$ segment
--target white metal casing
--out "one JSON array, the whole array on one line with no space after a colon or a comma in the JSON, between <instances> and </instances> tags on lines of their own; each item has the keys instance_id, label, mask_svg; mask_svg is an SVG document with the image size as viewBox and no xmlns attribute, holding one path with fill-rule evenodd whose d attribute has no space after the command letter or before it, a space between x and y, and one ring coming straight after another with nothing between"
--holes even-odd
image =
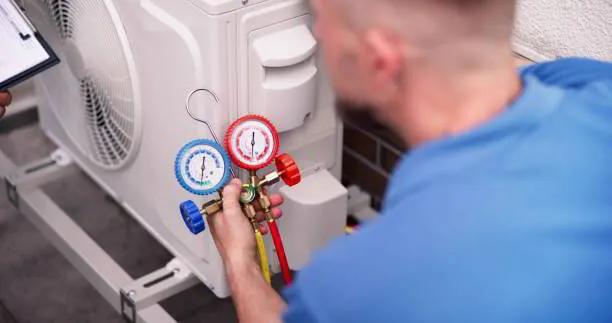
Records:
<instances>
[{"instance_id":1,"label":"white metal casing","mask_svg":"<svg viewBox=\"0 0 612 323\"><path fill-rule=\"evenodd\" d=\"M301 168L306 169L322 164L336 179L340 177L341 149L341 125L334 112L334 98L317 53L306 58L309 70L316 69L316 82L309 81L306 95L294 92L299 97L283 96L284 111L277 105L269 111L253 103L253 86L261 75L253 74L253 43L257 38L283 31L273 27L286 25L286 29L296 27L295 18L301 19L310 27L309 9L305 0L285 0L251 1L245 6L241 0L100 0L114 7L125 31L132 55L128 57L134 64L139 104L142 122L139 146L134 158L119 169L111 170L100 168L78 149L64 130L49 97L63 93L48 93L48 79L37 79L41 125L48 135L62 148L71 154L80 167L111 195L159 241L170 251L179 258L220 298L229 295L221 260L208 230L196 237L188 231L178 213L178 205L188 198L200 203L209 199L190 195L177 184L173 170L175 155L184 143L194 139L211 137L206 128L189 118L184 109L184 102L188 93L197 88L211 89L220 98L220 106L209 98L194 101L196 114L212 123L220 138L231 121L250 113L270 114L272 120L284 124L281 136L281 151L292 154ZM41 0L26 0L27 12L43 35L54 45L61 43L51 26L44 22L45 11L41 9ZM292 105L301 105L300 113L305 116L301 121L294 117ZM283 221L283 227L291 227L291 213ZM61 59L67 60L60 46L54 46ZM280 71L291 77L291 64L285 64L288 71ZM347 214L330 214L330 217L345 217ZM311 106L302 104L301 99L312 102ZM283 114L292 121L284 123ZM307 212L307 204L303 204L302 212ZM339 227L335 230L341 235L343 228ZM335 207L340 212L344 212L342 207ZM313 191L326 189L313 187ZM297 64L304 64L298 58ZM301 241L287 242L295 244Z\"/></svg>"}]
</instances>

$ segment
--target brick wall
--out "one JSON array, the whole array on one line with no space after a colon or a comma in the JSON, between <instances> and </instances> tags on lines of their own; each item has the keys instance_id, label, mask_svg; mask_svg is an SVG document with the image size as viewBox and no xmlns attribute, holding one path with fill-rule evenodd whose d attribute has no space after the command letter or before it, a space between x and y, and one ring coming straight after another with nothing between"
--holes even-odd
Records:
<instances>
[{"instance_id":1,"label":"brick wall","mask_svg":"<svg viewBox=\"0 0 612 323\"><path fill-rule=\"evenodd\" d=\"M408 148L400 138L385 126L379 123L367 112L349 112L345 117L343 159L343 180L345 185L355 184L372 196L372 207L379 210L387 185L388 179L401 156Z\"/></svg>"},{"instance_id":2,"label":"brick wall","mask_svg":"<svg viewBox=\"0 0 612 323\"><path fill-rule=\"evenodd\" d=\"M372 207L379 210L387 185L388 179L401 155L409 150L404 141L386 127L378 122L366 112L356 112L350 110L345 117L343 160L343 181L345 185L357 185L372 196ZM517 56L516 62L517 66L532 63L525 58Z\"/></svg>"}]
</instances>

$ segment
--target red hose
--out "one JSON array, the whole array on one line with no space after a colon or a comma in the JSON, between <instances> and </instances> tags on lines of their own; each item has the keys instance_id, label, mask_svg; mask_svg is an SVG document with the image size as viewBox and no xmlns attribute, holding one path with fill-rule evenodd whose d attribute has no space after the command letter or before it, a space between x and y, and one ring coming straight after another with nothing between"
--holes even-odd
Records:
<instances>
[{"instance_id":1,"label":"red hose","mask_svg":"<svg viewBox=\"0 0 612 323\"><path fill-rule=\"evenodd\" d=\"M271 233L276 250L280 265L283 276L284 284L287 286L291 285L292 281L292 277L285 252L280 233L277 225L275 221L268 221L268 225Z\"/></svg>"}]
</instances>

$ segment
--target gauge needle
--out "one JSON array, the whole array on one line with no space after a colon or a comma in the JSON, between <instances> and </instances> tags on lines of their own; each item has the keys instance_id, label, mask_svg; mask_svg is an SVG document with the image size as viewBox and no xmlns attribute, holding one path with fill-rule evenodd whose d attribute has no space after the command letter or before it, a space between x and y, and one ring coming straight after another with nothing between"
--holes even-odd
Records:
<instances>
[{"instance_id":1,"label":"gauge needle","mask_svg":"<svg viewBox=\"0 0 612 323\"><path fill-rule=\"evenodd\" d=\"M203 186L203 181L205 169L205 156L203 156L203 159L201 167L202 173L201 178L201 182Z\"/></svg>"},{"instance_id":2,"label":"gauge needle","mask_svg":"<svg viewBox=\"0 0 612 323\"><path fill-rule=\"evenodd\" d=\"M251 152L251 156L253 160L254 154L255 138L255 134L253 131L252 136L251 145L252 147Z\"/></svg>"}]
</instances>

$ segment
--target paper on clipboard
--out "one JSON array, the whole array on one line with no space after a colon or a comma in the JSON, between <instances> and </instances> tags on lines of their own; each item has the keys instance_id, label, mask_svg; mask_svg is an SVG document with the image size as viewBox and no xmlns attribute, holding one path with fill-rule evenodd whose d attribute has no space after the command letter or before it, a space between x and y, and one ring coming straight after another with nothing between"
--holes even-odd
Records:
<instances>
[{"instance_id":1,"label":"paper on clipboard","mask_svg":"<svg viewBox=\"0 0 612 323\"><path fill-rule=\"evenodd\" d=\"M59 62L56 56L24 15L20 8L17 6L13 0L0 0L0 90L4 89L17 84Z\"/></svg>"}]
</instances>

